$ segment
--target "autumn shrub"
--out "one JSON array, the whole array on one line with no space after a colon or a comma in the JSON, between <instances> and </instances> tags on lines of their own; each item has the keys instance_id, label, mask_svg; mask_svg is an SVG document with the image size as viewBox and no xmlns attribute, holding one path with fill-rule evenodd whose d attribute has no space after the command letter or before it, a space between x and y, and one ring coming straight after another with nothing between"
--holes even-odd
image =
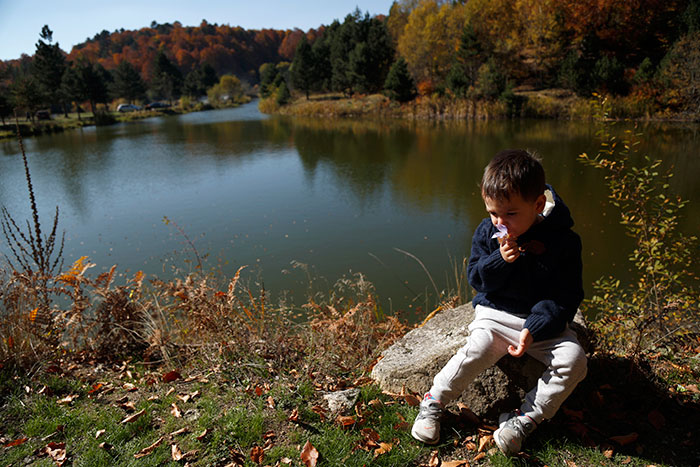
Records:
<instances>
[{"instance_id":1,"label":"autumn shrub","mask_svg":"<svg viewBox=\"0 0 700 467\"><path fill-rule=\"evenodd\" d=\"M611 124L608 120L609 102L602 97L595 105L603 125L598 133L602 143L597 155L580 154L580 160L587 165L604 171L611 204L619 210L621 223L634 243L634 249L629 258L634 276L627 284L612 276L601 278L594 283L594 296L585 302L585 307L597 316L592 325L604 350L628 354L638 358L652 348L665 346L682 351L682 344L700 337L700 316L698 312L698 277L691 271L697 249L697 237L684 234L677 229L680 213L687 202L670 191L671 170L661 171L662 161L646 157L640 159L636 153L642 135L632 130L626 131L623 138L619 139L611 133Z\"/></svg>"},{"instance_id":2,"label":"autumn shrub","mask_svg":"<svg viewBox=\"0 0 700 467\"><path fill-rule=\"evenodd\" d=\"M405 334L408 328L395 316L387 316L379 309L372 284L366 281L360 273L350 278L341 278L326 297L310 297L308 302L304 307L309 313L309 326L306 330L309 348L307 353L318 366L329 366L346 370L364 369L383 350Z\"/></svg>"}]
</instances>

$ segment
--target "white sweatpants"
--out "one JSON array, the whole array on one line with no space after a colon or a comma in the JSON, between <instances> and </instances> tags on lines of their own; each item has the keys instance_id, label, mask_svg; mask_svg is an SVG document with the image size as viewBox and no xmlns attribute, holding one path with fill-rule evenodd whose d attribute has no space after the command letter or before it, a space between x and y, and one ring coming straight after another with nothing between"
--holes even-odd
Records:
<instances>
[{"instance_id":1,"label":"white sweatpants","mask_svg":"<svg viewBox=\"0 0 700 467\"><path fill-rule=\"evenodd\" d=\"M475 318L469 327L470 333L466 345L455 354L435 377L430 391L431 395L445 405L457 398L480 373L493 365L506 354L509 344L517 347L525 319L517 317L505 312L477 305ZM574 331L567 327L561 334L554 338L533 343L526 353L545 364L546 369L533 389L528 392L520 408L523 413L531 417L538 423L545 419L552 418L561 405L587 373L587 359Z\"/></svg>"}]
</instances>

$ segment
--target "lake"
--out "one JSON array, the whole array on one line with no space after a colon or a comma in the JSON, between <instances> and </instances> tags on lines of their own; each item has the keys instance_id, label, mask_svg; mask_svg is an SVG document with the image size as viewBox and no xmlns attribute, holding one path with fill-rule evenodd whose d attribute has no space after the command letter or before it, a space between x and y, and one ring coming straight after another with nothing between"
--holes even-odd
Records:
<instances>
[{"instance_id":1,"label":"lake","mask_svg":"<svg viewBox=\"0 0 700 467\"><path fill-rule=\"evenodd\" d=\"M420 260L440 290L453 282L453 265L468 255L472 231L486 214L477 188L483 168L498 150L515 147L528 148L541 154L548 178L571 209L584 245L584 282L589 295L592 281L606 273L626 277L631 242L617 222L618 214L607 203L603 174L576 161L580 152L596 153L595 126L587 122L525 121L428 122L295 119L260 115L255 102L236 108L154 118L106 127L91 127L27 139L25 144L44 230L48 229L56 205L60 208L59 228L66 231L66 265L86 254L96 265L95 274L117 264L120 273L142 271L168 279L176 269L191 271L201 256L204 270L221 271L230 277L241 265L249 265L242 276L252 284L261 283L271 295L302 303L308 291L327 291L340 278L360 273L373 284L386 311L422 314L435 305L433 285ZM640 127L645 137L640 151L674 165L673 189L691 202L684 212L683 231L697 236L700 232L700 158L697 151L700 141L698 124L648 124ZM17 140L0 142L0 202L19 220L32 218ZM6 240L0 237L0 251L8 253Z\"/></svg>"}]
</instances>

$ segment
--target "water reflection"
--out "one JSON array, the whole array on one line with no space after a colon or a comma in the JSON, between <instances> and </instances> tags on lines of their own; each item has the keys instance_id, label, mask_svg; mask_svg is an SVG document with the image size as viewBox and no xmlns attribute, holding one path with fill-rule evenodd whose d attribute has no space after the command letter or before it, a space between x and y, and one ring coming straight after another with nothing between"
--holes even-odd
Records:
<instances>
[{"instance_id":1,"label":"water reflection","mask_svg":"<svg viewBox=\"0 0 700 467\"><path fill-rule=\"evenodd\" d=\"M101 128L90 128L28 139L26 145L41 212L49 219L57 203L62 209L61 225L67 232L69 261L87 253L103 270L118 262L120 268L162 274L171 262L189 256L181 235L161 222L164 215L175 221L193 238L201 255L210 254L210 264L232 274L241 264L257 265L268 290L296 289L298 295L306 292L303 274L294 275L292 260L309 264L330 283L350 270L364 272L376 285L380 296L394 308L418 305L430 282L417 264L393 248L409 251L423 261L440 287L444 287L451 267L448 259L466 256L473 228L486 215L477 189L482 170L492 155L503 148L520 147L536 150L543 158L548 178L571 208L584 242L585 283L605 274L624 275L628 269L626 257L631 246L617 222L617 213L606 205L606 191L600 173L575 161L579 153L596 151L595 126L579 122L519 121L428 122L269 118L259 114L254 103L240 108L158 118ZM675 165L674 188L686 198L700 200L697 125L648 125L639 128L646 134L642 150ZM30 217L22 166L16 141L0 144L0 201L19 219ZM697 235L700 206L691 202L682 227ZM631 125L618 125L620 134Z\"/></svg>"}]
</instances>

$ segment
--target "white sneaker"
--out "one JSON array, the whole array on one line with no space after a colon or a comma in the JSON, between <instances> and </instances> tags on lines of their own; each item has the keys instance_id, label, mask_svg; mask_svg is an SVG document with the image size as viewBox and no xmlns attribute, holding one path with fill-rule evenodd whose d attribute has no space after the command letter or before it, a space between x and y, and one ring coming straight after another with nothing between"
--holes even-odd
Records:
<instances>
[{"instance_id":1,"label":"white sneaker","mask_svg":"<svg viewBox=\"0 0 700 467\"><path fill-rule=\"evenodd\" d=\"M423 400L420 405L420 410L414 422L411 433L414 438L426 444L435 444L439 441L440 435L440 422L443 412L443 405L429 393L426 393Z\"/></svg>"},{"instance_id":2,"label":"white sneaker","mask_svg":"<svg viewBox=\"0 0 700 467\"><path fill-rule=\"evenodd\" d=\"M494 433L494 440L499 449L507 456L512 456L520 452L524 439L532 433L538 424L530 417L523 414L519 411L514 412L501 414L499 418L499 427Z\"/></svg>"}]
</instances>

